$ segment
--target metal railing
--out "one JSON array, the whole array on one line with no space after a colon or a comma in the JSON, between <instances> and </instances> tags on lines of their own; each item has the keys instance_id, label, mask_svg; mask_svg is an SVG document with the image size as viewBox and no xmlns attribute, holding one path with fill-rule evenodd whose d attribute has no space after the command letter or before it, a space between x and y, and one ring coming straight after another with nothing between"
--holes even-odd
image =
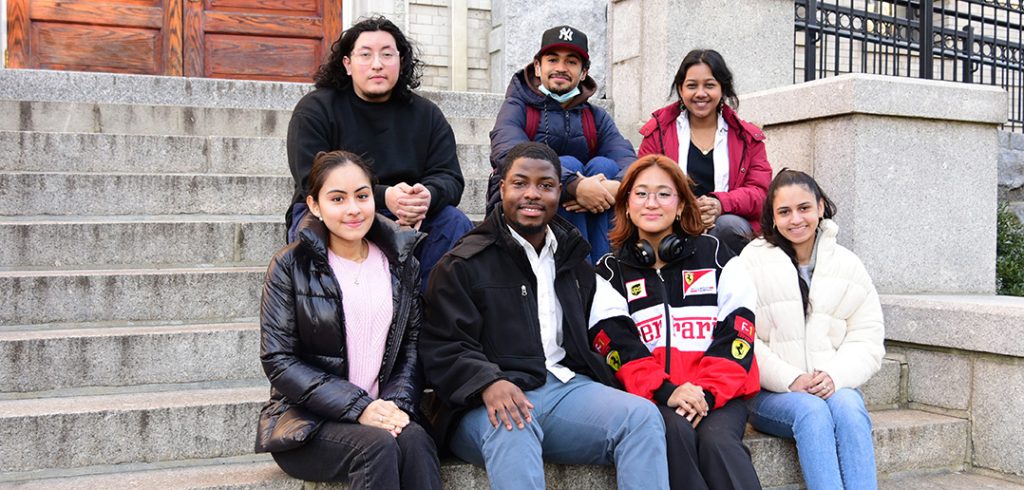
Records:
<instances>
[{"instance_id":1,"label":"metal railing","mask_svg":"<svg viewBox=\"0 0 1024 490\"><path fill-rule=\"evenodd\" d=\"M1020 132L1024 130L1024 0L795 0L794 83L845 73L868 73L995 85L1005 88L1009 95L1008 120L1003 129Z\"/></svg>"}]
</instances>

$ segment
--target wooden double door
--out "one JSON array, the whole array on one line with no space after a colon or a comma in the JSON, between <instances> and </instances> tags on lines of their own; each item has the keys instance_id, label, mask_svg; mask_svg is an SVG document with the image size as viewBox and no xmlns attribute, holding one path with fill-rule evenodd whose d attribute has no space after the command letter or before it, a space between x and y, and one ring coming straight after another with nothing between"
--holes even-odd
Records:
<instances>
[{"instance_id":1,"label":"wooden double door","mask_svg":"<svg viewBox=\"0 0 1024 490\"><path fill-rule=\"evenodd\" d=\"M8 67L200 77L272 80L308 81L341 31L341 0L8 0Z\"/></svg>"}]
</instances>

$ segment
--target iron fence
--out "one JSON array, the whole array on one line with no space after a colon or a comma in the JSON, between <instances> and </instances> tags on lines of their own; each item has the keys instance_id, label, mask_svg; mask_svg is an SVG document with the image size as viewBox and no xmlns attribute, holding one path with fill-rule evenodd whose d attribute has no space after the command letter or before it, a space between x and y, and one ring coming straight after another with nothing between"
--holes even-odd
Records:
<instances>
[{"instance_id":1,"label":"iron fence","mask_svg":"<svg viewBox=\"0 0 1024 490\"><path fill-rule=\"evenodd\" d=\"M794 82L847 73L868 73L995 85L1005 88L1009 94L1008 121L1003 129L1024 132L1024 21L1024 0L795 0Z\"/></svg>"}]
</instances>

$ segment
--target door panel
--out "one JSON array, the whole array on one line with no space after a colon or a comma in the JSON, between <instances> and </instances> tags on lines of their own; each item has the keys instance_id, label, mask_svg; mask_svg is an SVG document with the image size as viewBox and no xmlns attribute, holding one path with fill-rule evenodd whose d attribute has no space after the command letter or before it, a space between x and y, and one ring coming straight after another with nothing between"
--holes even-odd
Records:
<instances>
[{"instance_id":1,"label":"door panel","mask_svg":"<svg viewBox=\"0 0 1024 490\"><path fill-rule=\"evenodd\" d=\"M188 0L185 6L185 75L203 77L309 81L333 41L340 33L340 2L335 0Z\"/></svg>"},{"instance_id":2,"label":"door panel","mask_svg":"<svg viewBox=\"0 0 1024 490\"><path fill-rule=\"evenodd\" d=\"M181 15L173 13L181 11L181 0L12 0L9 9L12 14L9 33L10 67L98 71L124 73L181 75L181 43L171 42L171 37L180 36Z\"/></svg>"},{"instance_id":3,"label":"door panel","mask_svg":"<svg viewBox=\"0 0 1024 490\"><path fill-rule=\"evenodd\" d=\"M162 57L161 37L156 29L98 26L90 26L64 23L32 22L31 37L34 47L33 65L38 68L67 70L154 74L162 72L159 61Z\"/></svg>"},{"instance_id":4,"label":"door panel","mask_svg":"<svg viewBox=\"0 0 1024 490\"><path fill-rule=\"evenodd\" d=\"M321 51L319 41L314 39L285 39L268 37L207 34L205 38L205 76L216 78L231 78L306 81L310 81L310 67L318 66Z\"/></svg>"},{"instance_id":5,"label":"door panel","mask_svg":"<svg viewBox=\"0 0 1024 490\"><path fill-rule=\"evenodd\" d=\"M205 77L308 81L341 31L341 0L8 0L8 32L9 68L36 68Z\"/></svg>"}]
</instances>

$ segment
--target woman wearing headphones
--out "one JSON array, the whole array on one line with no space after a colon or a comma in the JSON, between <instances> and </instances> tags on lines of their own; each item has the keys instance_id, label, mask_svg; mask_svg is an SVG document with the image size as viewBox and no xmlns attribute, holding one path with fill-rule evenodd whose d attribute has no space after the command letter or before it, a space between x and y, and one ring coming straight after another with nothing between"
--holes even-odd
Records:
<instances>
[{"instance_id":1,"label":"woman wearing headphones","mask_svg":"<svg viewBox=\"0 0 1024 490\"><path fill-rule=\"evenodd\" d=\"M616 195L615 225L609 237L615 252L605 255L598 264L598 291L590 321L623 316L633 321L604 322L605 328L591 328L592 347L606 359L627 391L657 403L666 425L671 488L695 489L761 488L747 448L742 443L747 417L743 399L755 395L759 388L758 371L753 352L755 292L743 269L726 265L733 253L711 235L703 235L701 215L687 178L674 161L662 155L648 155L631 164Z\"/></svg>"}]
</instances>

